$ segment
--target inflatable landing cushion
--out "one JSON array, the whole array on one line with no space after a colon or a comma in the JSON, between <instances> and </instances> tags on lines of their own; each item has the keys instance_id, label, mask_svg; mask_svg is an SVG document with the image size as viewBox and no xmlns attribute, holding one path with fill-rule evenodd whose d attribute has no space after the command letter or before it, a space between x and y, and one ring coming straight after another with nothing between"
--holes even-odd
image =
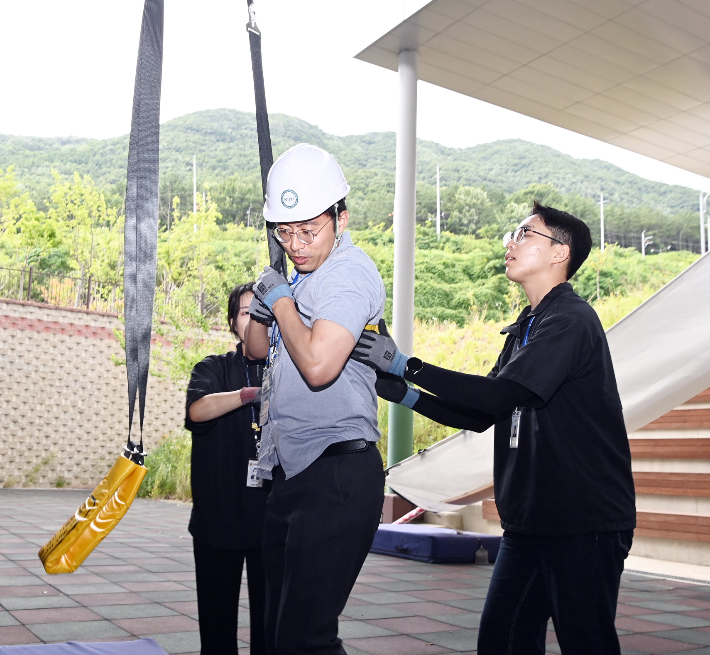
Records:
<instances>
[{"instance_id":1,"label":"inflatable landing cushion","mask_svg":"<svg viewBox=\"0 0 710 655\"><path fill-rule=\"evenodd\" d=\"M479 538L471 533L458 532L455 530L432 527L425 525L408 525L381 524L378 529L370 551L376 553L433 563L471 563L475 561L475 556L481 545Z\"/></svg>"}]
</instances>

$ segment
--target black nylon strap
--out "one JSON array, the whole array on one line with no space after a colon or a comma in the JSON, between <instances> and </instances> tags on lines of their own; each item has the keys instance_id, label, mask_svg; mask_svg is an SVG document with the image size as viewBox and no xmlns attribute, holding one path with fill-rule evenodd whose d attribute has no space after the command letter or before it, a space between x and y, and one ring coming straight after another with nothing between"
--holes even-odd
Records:
<instances>
[{"instance_id":1,"label":"black nylon strap","mask_svg":"<svg viewBox=\"0 0 710 655\"><path fill-rule=\"evenodd\" d=\"M261 33L254 19L254 0L247 0L250 16L250 20L246 27L249 35L255 98L257 130L263 195L266 196L268 174L273 164L273 156L263 74L261 47ZM268 238L269 253L271 265L278 270L277 262L281 262L281 270L285 275L287 271L285 252L276 240L272 232L273 224L268 222L266 226Z\"/></svg>"},{"instance_id":2,"label":"black nylon strap","mask_svg":"<svg viewBox=\"0 0 710 655\"><path fill-rule=\"evenodd\" d=\"M164 0L145 0L142 22L135 82L127 173L124 268L125 336L129 407L129 435L128 450L134 453L135 447L130 438L136 397L138 393L141 437L140 450L142 454L143 440L142 436L149 365L157 259L159 180L159 125L162 67Z\"/></svg>"}]
</instances>

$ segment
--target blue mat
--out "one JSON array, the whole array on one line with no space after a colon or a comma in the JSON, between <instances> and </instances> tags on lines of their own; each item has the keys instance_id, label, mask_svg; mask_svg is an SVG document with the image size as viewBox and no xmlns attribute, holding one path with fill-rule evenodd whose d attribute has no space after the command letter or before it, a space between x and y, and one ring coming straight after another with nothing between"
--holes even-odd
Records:
<instances>
[{"instance_id":1,"label":"blue mat","mask_svg":"<svg viewBox=\"0 0 710 655\"><path fill-rule=\"evenodd\" d=\"M380 524L370 551L375 553L434 563L468 563L476 561L476 554L482 546L487 552L488 563L494 563L498 553L501 537L497 536L446 529L425 524Z\"/></svg>"},{"instance_id":2,"label":"blue mat","mask_svg":"<svg viewBox=\"0 0 710 655\"><path fill-rule=\"evenodd\" d=\"M13 646L0 646L0 654L17 655L169 655L152 639L147 638L138 640L122 642L104 642L94 643L70 642L59 644Z\"/></svg>"},{"instance_id":3,"label":"blue mat","mask_svg":"<svg viewBox=\"0 0 710 655\"><path fill-rule=\"evenodd\" d=\"M376 553L433 563L463 563L475 561L475 553L479 550L481 545L479 539L471 534L419 524L380 524L376 534L370 551Z\"/></svg>"}]
</instances>

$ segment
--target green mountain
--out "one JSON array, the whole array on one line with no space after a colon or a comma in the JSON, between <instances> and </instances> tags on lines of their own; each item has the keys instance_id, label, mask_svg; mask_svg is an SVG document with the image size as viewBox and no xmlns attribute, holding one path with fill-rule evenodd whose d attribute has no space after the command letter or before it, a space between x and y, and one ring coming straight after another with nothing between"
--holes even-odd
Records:
<instances>
[{"instance_id":1,"label":"green mountain","mask_svg":"<svg viewBox=\"0 0 710 655\"><path fill-rule=\"evenodd\" d=\"M691 189L649 181L600 160L576 159L548 147L519 140L506 140L459 149L419 140L417 172L421 190L435 184L436 163L440 164L442 185L482 186L511 194L533 183L551 184L564 194L573 194L596 199L602 190L607 201L631 208L644 206L667 214L696 210L697 193ZM197 112L166 122L161 130L161 175L173 185L191 189L193 154L197 157L199 182L215 185L234 175L258 180L258 150L254 115L227 109ZM392 211L395 159L395 134L390 132L340 137L328 134L304 121L286 115L271 115L272 142L275 155L300 142L309 142L327 149L339 160L353 188L352 200L361 211L363 219L381 221ZM119 190L125 182L128 135L103 140L76 138L46 138L0 135L0 170L13 164L19 180L35 199L45 199L53 181L49 171L53 169L64 175L90 174L101 187Z\"/></svg>"}]
</instances>

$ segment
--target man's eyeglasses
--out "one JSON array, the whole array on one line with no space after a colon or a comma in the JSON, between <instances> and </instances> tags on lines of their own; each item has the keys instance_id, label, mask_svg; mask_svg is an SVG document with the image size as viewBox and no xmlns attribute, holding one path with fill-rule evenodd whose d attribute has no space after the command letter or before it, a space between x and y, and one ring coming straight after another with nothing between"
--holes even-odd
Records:
<instances>
[{"instance_id":1,"label":"man's eyeglasses","mask_svg":"<svg viewBox=\"0 0 710 655\"><path fill-rule=\"evenodd\" d=\"M306 245L312 244L319 233L330 221L329 220L316 231L308 230L297 230L295 233L285 228L277 227L273 228L273 233L276 239L281 243L289 243L294 235L302 243Z\"/></svg>"},{"instance_id":2,"label":"man's eyeglasses","mask_svg":"<svg viewBox=\"0 0 710 655\"><path fill-rule=\"evenodd\" d=\"M528 226L520 226L514 231L506 233L503 238L503 245L506 246L511 240L515 243L521 243L528 231L542 236L562 245L565 245L559 240L535 230Z\"/></svg>"}]
</instances>

